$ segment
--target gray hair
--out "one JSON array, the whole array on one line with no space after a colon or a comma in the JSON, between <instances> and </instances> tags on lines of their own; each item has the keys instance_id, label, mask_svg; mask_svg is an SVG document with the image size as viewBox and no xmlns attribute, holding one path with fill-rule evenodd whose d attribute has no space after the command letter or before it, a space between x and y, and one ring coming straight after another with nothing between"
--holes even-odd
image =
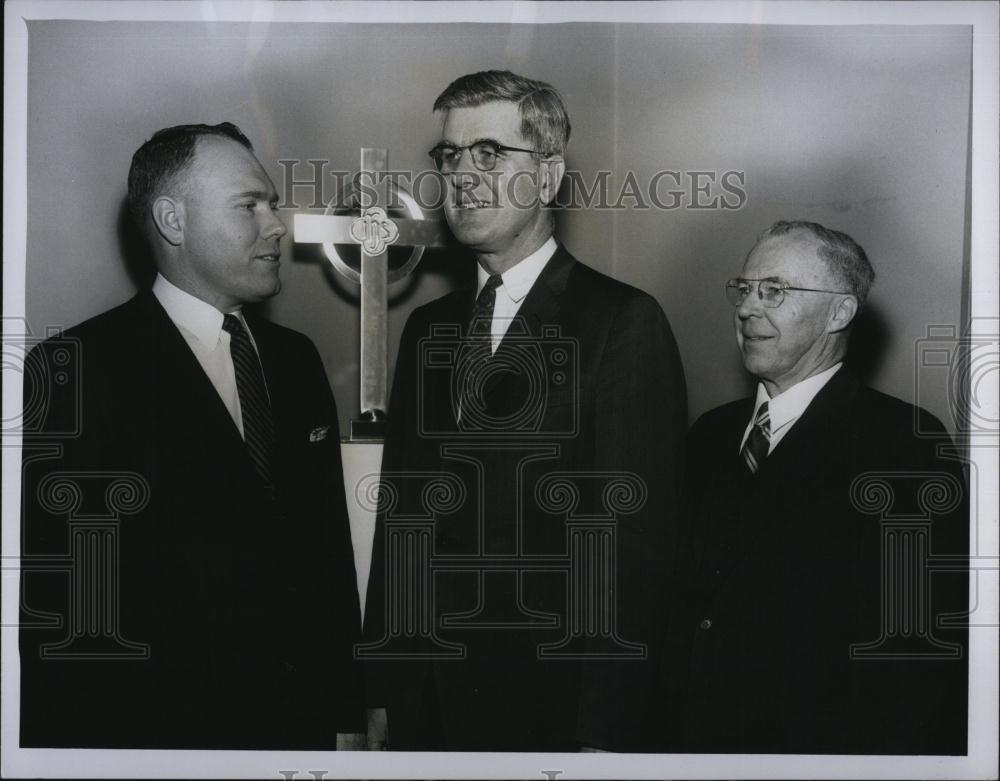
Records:
<instances>
[{"instance_id":1,"label":"gray hair","mask_svg":"<svg viewBox=\"0 0 1000 781\"><path fill-rule=\"evenodd\" d=\"M557 90L547 83L526 78L507 71L483 71L460 77L451 83L436 100L433 107L434 112L447 111L453 108L464 108L475 107L491 102L503 101L517 104L521 119L520 134L530 142L533 148L543 155L563 154L570 137L571 124L562 99Z\"/></svg>"},{"instance_id":2,"label":"gray hair","mask_svg":"<svg viewBox=\"0 0 1000 781\"><path fill-rule=\"evenodd\" d=\"M788 234L794 231L803 231L808 233L820 243L816 253L822 259L833 276L858 300L859 308L864 304L875 278L875 272L863 248L847 234L827 228L817 223L801 220L777 221L759 235L755 247L768 239Z\"/></svg>"}]
</instances>

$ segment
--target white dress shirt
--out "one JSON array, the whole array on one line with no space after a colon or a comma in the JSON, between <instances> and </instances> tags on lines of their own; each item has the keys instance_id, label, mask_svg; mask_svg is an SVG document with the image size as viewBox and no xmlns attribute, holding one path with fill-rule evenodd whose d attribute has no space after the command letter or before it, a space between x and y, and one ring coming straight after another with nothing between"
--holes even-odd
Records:
<instances>
[{"instance_id":1,"label":"white dress shirt","mask_svg":"<svg viewBox=\"0 0 1000 781\"><path fill-rule=\"evenodd\" d=\"M826 370L801 381L777 396L770 398L763 383L759 383L753 413L743 435L738 453L742 451L744 445L751 431L759 409L764 402L769 403L770 432L769 454L773 451L784 436L790 431L794 424L805 411L816 395L842 366L841 361Z\"/></svg>"},{"instance_id":2,"label":"white dress shirt","mask_svg":"<svg viewBox=\"0 0 1000 781\"><path fill-rule=\"evenodd\" d=\"M152 292L182 335L219 395L242 437L244 433L239 397L234 367L230 351L230 334L223 329L223 313L211 305L178 288L158 273ZM251 342L256 350L256 345L240 310L229 312L239 318L250 337Z\"/></svg>"},{"instance_id":3,"label":"white dress shirt","mask_svg":"<svg viewBox=\"0 0 1000 781\"><path fill-rule=\"evenodd\" d=\"M512 320L516 315L524 299L545 266L554 254L558 245L552 236L538 249L502 274L502 284L496 288L496 296L491 329L491 349L494 354L506 333ZM478 264L478 275L477 296L482 291L491 274Z\"/></svg>"}]
</instances>

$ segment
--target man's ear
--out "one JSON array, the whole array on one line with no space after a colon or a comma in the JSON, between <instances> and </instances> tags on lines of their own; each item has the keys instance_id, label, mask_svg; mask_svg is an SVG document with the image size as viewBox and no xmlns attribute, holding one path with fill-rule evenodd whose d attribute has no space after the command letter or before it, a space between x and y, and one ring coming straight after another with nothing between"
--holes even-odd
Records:
<instances>
[{"instance_id":1,"label":"man's ear","mask_svg":"<svg viewBox=\"0 0 1000 781\"><path fill-rule=\"evenodd\" d=\"M540 175L539 198L542 204L546 206L551 205L557 196L560 184L565 172L565 161L561 155L553 155L543 159L540 168Z\"/></svg>"},{"instance_id":2,"label":"man's ear","mask_svg":"<svg viewBox=\"0 0 1000 781\"><path fill-rule=\"evenodd\" d=\"M181 202L162 195L153 202L151 209L152 218L158 232L165 241L174 246L179 246L183 240L184 224L184 206Z\"/></svg>"},{"instance_id":3,"label":"man's ear","mask_svg":"<svg viewBox=\"0 0 1000 781\"><path fill-rule=\"evenodd\" d=\"M858 312L859 307L857 298L852 295L847 295L839 298L834 307L828 326L828 332L833 333L841 332L848 328Z\"/></svg>"}]
</instances>

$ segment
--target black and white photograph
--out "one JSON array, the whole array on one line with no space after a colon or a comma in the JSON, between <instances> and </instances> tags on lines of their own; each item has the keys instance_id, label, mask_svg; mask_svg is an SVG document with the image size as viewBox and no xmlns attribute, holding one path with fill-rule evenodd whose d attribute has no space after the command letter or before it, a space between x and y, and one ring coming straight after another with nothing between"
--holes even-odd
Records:
<instances>
[{"instance_id":1,"label":"black and white photograph","mask_svg":"<svg viewBox=\"0 0 1000 781\"><path fill-rule=\"evenodd\" d=\"M3 349L2 685L0 771L7 778L425 778L429 779L996 778L998 764L1000 348L1000 4L993 2L212 2L22 2L5 3Z\"/></svg>"}]
</instances>

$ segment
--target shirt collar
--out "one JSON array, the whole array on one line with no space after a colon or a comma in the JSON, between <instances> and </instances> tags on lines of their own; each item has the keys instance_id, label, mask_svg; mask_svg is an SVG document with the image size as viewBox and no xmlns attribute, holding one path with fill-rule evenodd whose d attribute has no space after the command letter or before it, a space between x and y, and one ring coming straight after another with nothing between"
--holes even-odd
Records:
<instances>
[{"instance_id":1,"label":"shirt collar","mask_svg":"<svg viewBox=\"0 0 1000 781\"><path fill-rule=\"evenodd\" d=\"M556 252L558 245L551 235L544 244L537 250L516 264L501 275L503 283L498 289L502 291L514 302L520 302L528 293L547 263ZM477 264L478 274L477 295L483 288L491 274L481 266Z\"/></svg>"},{"instance_id":2,"label":"shirt collar","mask_svg":"<svg viewBox=\"0 0 1000 781\"><path fill-rule=\"evenodd\" d=\"M760 406L765 402L769 402L770 431L776 431L801 416L814 398L825 385L842 366L841 361L825 370L797 383L790 388L771 399L762 383L758 383L756 400L752 419L755 419Z\"/></svg>"},{"instance_id":3,"label":"shirt collar","mask_svg":"<svg viewBox=\"0 0 1000 781\"><path fill-rule=\"evenodd\" d=\"M214 349L218 344L223 322L223 313L211 305L180 289L158 273L152 289L154 295L175 324L184 328L192 334L208 349ZM242 314L238 309L232 312L242 320Z\"/></svg>"}]
</instances>

